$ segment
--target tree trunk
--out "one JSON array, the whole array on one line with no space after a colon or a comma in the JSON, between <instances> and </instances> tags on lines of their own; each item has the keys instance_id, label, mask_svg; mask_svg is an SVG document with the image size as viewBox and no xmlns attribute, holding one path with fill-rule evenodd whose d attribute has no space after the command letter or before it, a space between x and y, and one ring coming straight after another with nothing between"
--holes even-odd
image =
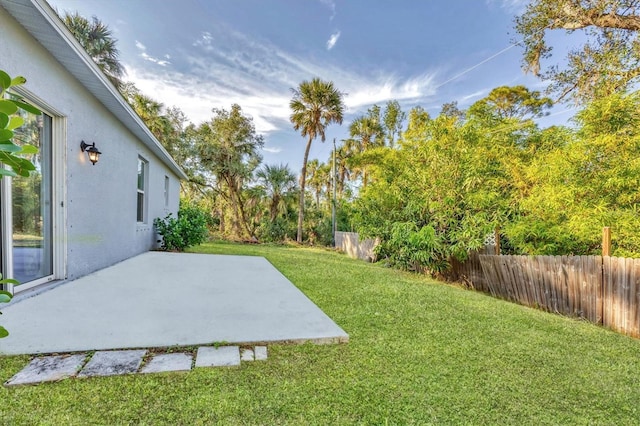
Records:
<instances>
[{"instance_id":1,"label":"tree trunk","mask_svg":"<svg viewBox=\"0 0 640 426\"><path fill-rule=\"evenodd\" d=\"M223 236L226 231L225 222L224 211L221 205L218 210L219 222L219 231Z\"/></svg>"},{"instance_id":2,"label":"tree trunk","mask_svg":"<svg viewBox=\"0 0 640 426\"><path fill-rule=\"evenodd\" d=\"M279 196L274 195L270 206L270 223L274 223L278 215L278 205L279 207L280 200Z\"/></svg>"},{"instance_id":3,"label":"tree trunk","mask_svg":"<svg viewBox=\"0 0 640 426\"><path fill-rule=\"evenodd\" d=\"M242 191L239 187L237 195L239 203L238 205L243 227L247 234L251 238L255 237L254 233L251 228L245 209L245 201L242 196Z\"/></svg>"},{"instance_id":4,"label":"tree trunk","mask_svg":"<svg viewBox=\"0 0 640 426\"><path fill-rule=\"evenodd\" d=\"M304 212L305 187L306 181L306 176L307 162L312 140L310 136L306 147L303 161L303 165L301 173L300 183L299 210L298 220L297 239L297 243L302 243L303 230Z\"/></svg>"}]
</instances>

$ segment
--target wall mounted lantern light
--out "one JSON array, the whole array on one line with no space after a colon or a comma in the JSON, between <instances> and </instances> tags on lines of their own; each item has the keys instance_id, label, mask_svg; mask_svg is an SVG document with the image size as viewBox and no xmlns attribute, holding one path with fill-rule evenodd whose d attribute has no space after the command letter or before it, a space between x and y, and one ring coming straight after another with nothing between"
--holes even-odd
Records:
<instances>
[{"instance_id":1,"label":"wall mounted lantern light","mask_svg":"<svg viewBox=\"0 0 640 426\"><path fill-rule=\"evenodd\" d=\"M87 152L88 157L89 159L92 163L94 166L98 161L101 153L95 146L95 142L91 144L88 144L83 141L82 141L80 146L82 152Z\"/></svg>"}]
</instances>

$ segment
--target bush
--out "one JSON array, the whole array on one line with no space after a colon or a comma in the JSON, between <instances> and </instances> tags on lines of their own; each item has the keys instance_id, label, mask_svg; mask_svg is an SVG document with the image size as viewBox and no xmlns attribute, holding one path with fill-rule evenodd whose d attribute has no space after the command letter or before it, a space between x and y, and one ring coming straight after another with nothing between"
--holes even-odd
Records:
<instances>
[{"instance_id":1,"label":"bush","mask_svg":"<svg viewBox=\"0 0 640 426\"><path fill-rule=\"evenodd\" d=\"M206 239L208 234L207 222L208 214L196 205L189 203L181 202L177 218L173 218L171 213L167 215L164 219L158 218L154 219L154 225L158 233L162 236L161 247L164 250L170 250L183 251L189 247L203 243Z\"/></svg>"},{"instance_id":2,"label":"bush","mask_svg":"<svg viewBox=\"0 0 640 426\"><path fill-rule=\"evenodd\" d=\"M297 225L295 221L282 217L277 217L272 223L266 216L258 228L256 233L259 240L265 242L281 243L287 240L296 240Z\"/></svg>"},{"instance_id":3,"label":"bush","mask_svg":"<svg viewBox=\"0 0 640 426\"><path fill-rule=\"evenodd\" d=\"M305 212L305 218L303 231L303 235L305 239L310 245L331 246L333 242L332 227L331 217L326 215L323 211L314 206L313 207L307 208Z\"/></svg>"},{"instance_id":4,"label":"bush","mask_svg":"<svg viewBox=\"0 0 640 426\"><path fill-rule=\"evenodd\" d=\"M442 252L442 245L434 229L430 226L424 226L419 229L414 222L399 222L392 225L391 235L388 240L384 240L375 249L376 255L380 258L386 258L389 264L403 269L421 272L426 270L433 274L445 271L450 266Z\"/></svg>"}]
</instances>

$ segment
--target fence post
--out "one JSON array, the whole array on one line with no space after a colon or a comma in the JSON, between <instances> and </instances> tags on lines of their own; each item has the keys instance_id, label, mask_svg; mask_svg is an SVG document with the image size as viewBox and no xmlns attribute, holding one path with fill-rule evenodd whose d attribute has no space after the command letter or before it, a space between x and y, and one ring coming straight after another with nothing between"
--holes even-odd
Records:
<instances>
[{"instance_id":1,"label":"fence post","mask_svg":"<svg viewBox=\"0 0 640 426\"><path fill-rule=\"evenodd\" d=\"M500 255L501 251L500 244L500 228L498 227L496 227L494 231L495 243L495 247L494 245L495 251L495 255Z\"/></svg>"},{"instance_id":2,"label":"fence post","mask_svg":"<svg viewBox=\"0 0 640 426\"><path fill-rule=\"evenodd\" d=\"M612 255L611 254L611 232L610 227L603 227L602 242L602 255L603 257Z\"/></svg>"}]
</instances>

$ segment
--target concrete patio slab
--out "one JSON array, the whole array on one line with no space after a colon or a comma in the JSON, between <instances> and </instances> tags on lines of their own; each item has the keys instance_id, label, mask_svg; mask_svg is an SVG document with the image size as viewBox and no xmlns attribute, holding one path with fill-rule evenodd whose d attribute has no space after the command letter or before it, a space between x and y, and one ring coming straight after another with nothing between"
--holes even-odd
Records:
<instances>
[{"instance_id":1,"label":"concrete patio slab","mask_svg":"<svg viewBox=\"0 0 640 426\"><path fill-rule=\"evenodd\" d=\"M140 371L140 373L153 373L177 371L187 371L191 370L193 358L191 354L181 353L170 353L168 354L156 354Z\"/></svg>"},{"instance_id":2,"label":"concrete patio slab","mask_svg":"<svg viewBox=\"0 0 640 426\"><path fill-rule=\"evenodd\" d=\"M58 381L75 375L83 365L86 358L86 354L76 354L72 355L66 355L50 356L34 359L23 369L6 382L4 386L12 386L54 381Z\"/></svg>"},{"instance_id":3,"label":"concrete patio slab","mask_svg":"<svg viewBox=\"0 0 640 426\"><path fill-rule=\"evenodd\" d=\"M211 367L232 366L236 366L240 365L240 354L238 346L227 346L223 347L199 347L196 356L195 367Z\"/></svg>"},{"instance_id":4,"label":"concrete patio slab","mask_svg":"<svg viewBox=\"0 0 640 426\"><path fill-rule=\"evenodd\" d=\"M263 257L148 252L79 279L63 284L30 298L23 299L2 309L2 324L12 333L0 342L0 354L57 353L115 349L206 345L214 343L245 344L288 342L299 343L310 341L317 343L348 342L348 335Z\"/></svg>"},{"instance_id":5,"label":"concrete patio slab","mask_svg":"<svg viewBox=\"0 0 640 426\"><path fill-rule=\"evenodd\" d=\"M121 351L97 351L78 375L78 377L105 376L128 374L137 372L142 362L143 358L146 354L146 350L125 350Z\"/></svg>"}]
</instances>

